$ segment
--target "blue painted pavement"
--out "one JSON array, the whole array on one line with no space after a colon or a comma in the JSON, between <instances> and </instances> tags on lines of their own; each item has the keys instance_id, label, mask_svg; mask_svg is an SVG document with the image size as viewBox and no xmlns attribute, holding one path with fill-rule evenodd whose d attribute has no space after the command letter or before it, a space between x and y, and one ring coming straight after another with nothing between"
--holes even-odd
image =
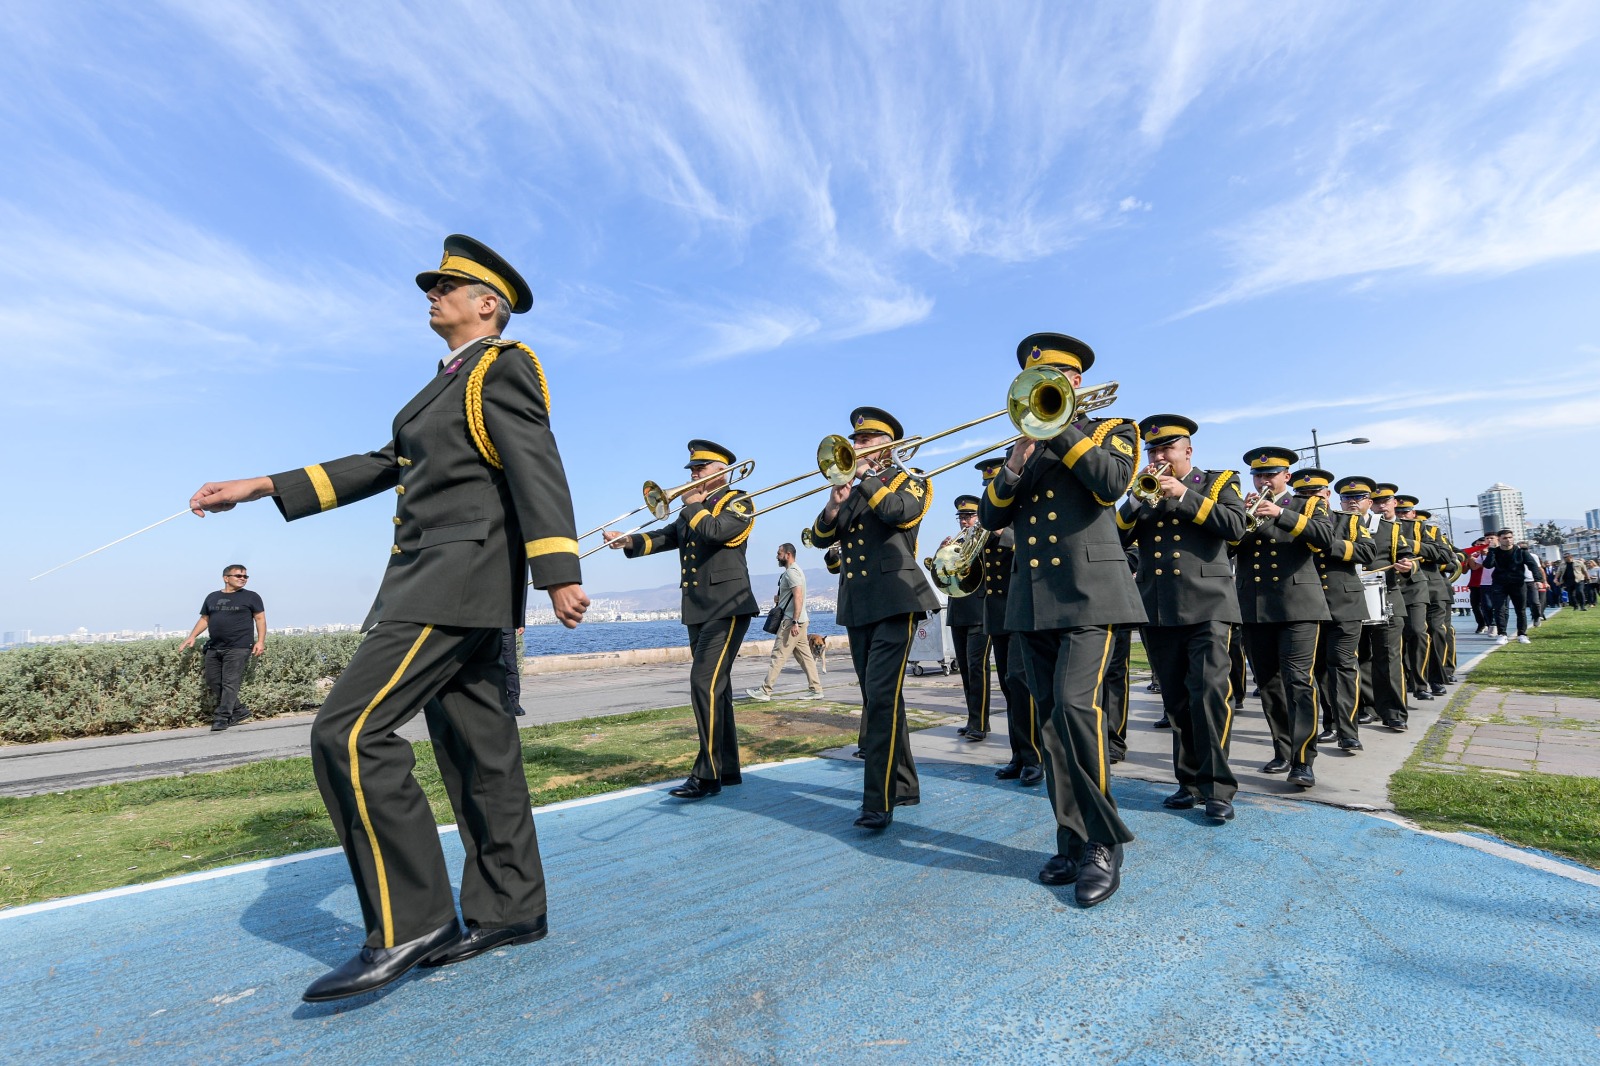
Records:
<instances>
[{"instance_id":1,"label":"blue painted pavement","mask_svg":"<svg viewBox=\"0 0 1600 1066\"><path fill-rule=\"evenodd\" d=\"M859 763L808 760L762 770L715 800L687 806L655 790L542 813L538 820L551 888L551 938L439 971L422 971L371 997L313 1008L298 1001L304 985L357 950L359 913L342 857L332 855L0 920L0 1052L8 1063L312 1060L321 1063L450 1058L512 1062L1263 1062L1600 1062L1600 890L1369 817L1315 805L1241 795L1238 821L1218 829L1158 805L1165 788L1121 780L1116 792L1136 833L1120 894L1090 912L1033 880L1054 838L1043 796L995 781L988 766L924 765L922 806L900 810L889 833L869 837L849 826L859 797Z\"/></svg>"}]
</instances>

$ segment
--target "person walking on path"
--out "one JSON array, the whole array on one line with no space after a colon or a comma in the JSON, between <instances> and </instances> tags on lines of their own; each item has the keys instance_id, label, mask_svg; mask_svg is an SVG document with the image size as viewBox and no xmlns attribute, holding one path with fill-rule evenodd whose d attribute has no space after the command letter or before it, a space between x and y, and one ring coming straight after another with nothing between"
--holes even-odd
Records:
<instances>
[{"instance_id":1,"label":"person walking on path","mask_svg":"<svg viewBox=\"0 0 1600 1066\"><path fill-rule=\"evenodd\" d=\"M1566 553L1556 571L1560 583L1566 595L1567 603L1580 611L1587 611L1587 606L1580 586L1585 579L1583 565L1570 553Z\"/></svg>"},{"instance_id":2,"label":"person walking on path","mask_svg":"<svg viewBox=\"0 0 1600 1066\"><path fill-rule=\"evenodd\" d=\"M267 621L261 596L243 587L250 577L241 563L224 568L224 588L210 593L204 599L197 622L179 650L189 650L202 633L208 633L203 662L203 676L213 704L212 731L223 731L248 719L252 712L237 699L249 658L264 654Z\"/></svg>"},{"instance_id":3,"label":"person walking on path","mask_svg":"<svg viewBox=\"0 0 1600 1066\"><path fill-rule=\"evenodd\" d=\"M206 483L189 500L199 516L269 497L290 522L392 491L397 499L388 564L358 648L319 710L311 731L312 767L356 886L366 932L360 952L307 987L303 999L315 1003L368 993L394 981L419 964L438 967L547 936L546 888L515 721L505 710L504 629L522 623L528 586L547 590L557 619L574 629L586 611L570 492L550 421L550 397L542 367L529 347L500 335L512 315L532 308L532 293L513 267L485 245L458 233L446 238L440 265L415 278L427 301L430 326L449 350L432 377L393 419L390 441L378 449L267 476ZM414 774L414 748L396 731L421 712L425 715L439 770L465 850L460 889L461 929L434 814Z\"/></svg>"},{"instance_id":4,"label":"person walking on path","mask_svg":"<svg viewBox=\"0 0 1600 1066\"><path fill-rule=\"evenodd\" d=\"M1508 643L1508 605L1514 608L1517 625L1517 640L1529 644L1525 576L1528 584L1542 581L1543 575L1533 554L1524 547L1514 547L1513 531L1508 528L1498 531L1496 544L1485 551L1477 564L1492 572L1491 602L1498 645Z\"/></svg>"},{"instance_id":5,"label":"person walking on path","mask_svg":"<svg viewBox=\"0 0 1600 1066\"><path fill-rule=\"evenodd\" d=\"M807 693L795 698L811 700L824 698L815 660L808 639L808 616L805 608L806 582L803 570L796 565L796 547L786 542L777 548L777 562L781 569L775 603L783 610L767 674L760 688L746 690L747 697L764 702L771 700L774 685L784 665L791 656L798 661L806 676L808 687Z\"/></svg>"}]
</instances>

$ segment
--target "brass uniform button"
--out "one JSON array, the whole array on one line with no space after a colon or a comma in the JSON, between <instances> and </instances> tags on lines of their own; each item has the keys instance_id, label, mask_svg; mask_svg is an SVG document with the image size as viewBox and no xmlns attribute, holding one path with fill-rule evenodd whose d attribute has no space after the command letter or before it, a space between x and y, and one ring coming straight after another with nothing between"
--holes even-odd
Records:
<instances>
[{"instance_id":1,"label":"brass uniform button","mask_svg":"<svg viewBox=\"0 0 1600 1066\"><path fill-rule=\"evenodd\" d=\"M1048 539L1050 543L1056 543L1058 539L1056 535L1050 535Z\"/></svg>"},{"instance_id":2,"label":"brass uniform button","mask_svg":"<svg viewBox=\"0 0 1600 1066\"><path fill-rule=\"evenodd\" d=\"M1173 576L1177 576L1181 574L1181 570L1177 569L1173 569Z\"/></svg>"},{"instance_id":3,"label":"brass uniform button","mask_svg":"<svg viewBox=\"0 0 1600 1066\"><path fill-rule=\"evenodd\" d=\"M1051 562L1053 566L1060 565L1060 560L1057 556L1057 558L1052 558Z\"/></svg>"},{"instance_id":4,"label":"brass uniform button","mask_svg":"<svg viewBox=\"0 0 1600 1066\"><path fill-rule=\"evenodd\" d=\"M397 555L402 553L402 550L399 545L393 545L391 549L391 555Z\"/></svg>"},{"instance_id":5,"label":"brass uniform button","mask_svg":"<svg viewBox=\"0 0 1600 1066\"><path fill-rule=\"evenodd\" d=\"M1033 536L1029 536L1028 541L1028 545L1035 545L1037 542L1037 537Z\"/></svg>"},{"instance_id":6,"label":"brass uniform button","mask_svg":"<svg viewBox=\"0 0 1600 1066\"><path fill-rule=\"evenodd\" d=\"M394 525L398 526L401 525L402 520L396 515L392 520Z\"/></svg>"},{"instance_id":7,"label":"brass uniform button","mask_svg":"<svg viewBox=\"0 0 1600 1066\"><path fill-rule=\"evenodd\" d=\"M402 485L397 485L395 488L395 492L400 495L403 495L405 492L405 487Z\"/></svg>"},{"instance_id":8,"label":"brass uniform button","mask_svg":"<svg viewBox=\"0 0 1600 1066\"><path fill-rule=\"evenodd\" d=\"M1040 564L1038 559L1030 559L1030 566L1036 568L1040 565Z\"/></svg>"},{"instance_id":9,"label":"brass uniform button","mask_svg":"<svg viewBox=\"0 0 1600 1066\"><path fill-rule=\"evenodd\" d=\"M1174 551L1172 554L1172 558L1175 559L1181 558L1181 552Z\"/></svg>"},{"instance_id":10,"label":"brass uniform button","mask_svg":"<svg viewBox=\"0 0 1600 1066\"><path fill-rule=\"evenodd\" d=\"M1046 495L1047 498L1053 498L1054 494L1053 490L1047 490Z\"/></svg>"},{"instance_id":11,"label":"brass uniform button","mask_svg":"<svg viewBox=\"0 0 1600 1066\"><path fill-rule=\"evenodd\" d=\"M406 457L401 456L397 458L397 464L402 467L408 467L413 465L413 460Z\"/></svg>"},{"instance_id":12,"label":"brass uniform button","mask_svg":"<svg viewBox=\"0 0 1600 1066\"><path fill-rule=\"evenodd\" d=\"M1158 558L1158 559L1162 557L1162 553L1159 551L1153 552L1154 558Z\"/></svg>"},{"instance_id":13,"label":"brass uniform button","mask_svg":"<svg viewBox=\"0 0 1600 1066\"><path fill-rule=\"evenodd\" d=\"M1056 520L1057 516L1056 512L1052 511L1047 514L1047 519L1052 521Z\"/></svg>"},{"instance_id":14,"label":"brass uniform button","mask_svg":"<svg viewBox=\"0 0 1600 1066\"><path fill-rule=\"evenodd\" d=\"M1163 569L1158 568L1153 572L1158 576L1163 575Z\"/></svg>"}]
</instances>

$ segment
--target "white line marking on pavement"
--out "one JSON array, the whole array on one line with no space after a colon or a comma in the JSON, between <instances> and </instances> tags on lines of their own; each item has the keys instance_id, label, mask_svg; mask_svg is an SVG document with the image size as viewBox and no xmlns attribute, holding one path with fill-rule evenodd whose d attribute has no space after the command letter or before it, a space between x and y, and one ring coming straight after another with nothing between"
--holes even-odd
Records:
<instances>
[{"instance_id":1,"label":"white line marking on pavement","mask_svg":"<svg viewBox=\"0 0 1600 1066\"><path fill-rule=\"evenodd\" d=\"M1567 861L1541 855L1498 840L1488 839L1462 833L1428 830L1392 812L1361 812L1420 834L1426 835L1474 849L1504 859L1600 889L1600 871L1590 870Z\"/></svg>"}]
</instances>

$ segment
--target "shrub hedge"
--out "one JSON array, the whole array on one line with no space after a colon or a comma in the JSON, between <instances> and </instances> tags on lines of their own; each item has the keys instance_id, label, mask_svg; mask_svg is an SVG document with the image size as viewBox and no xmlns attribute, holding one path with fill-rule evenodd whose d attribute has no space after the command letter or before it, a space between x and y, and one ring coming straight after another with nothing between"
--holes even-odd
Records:
<instances>
[{"instance_id":1,"label":"shrub hedge","mask_svg":"<svg viewBox=\"0 0 1600 1066\"><path fill-rule=\"evenodd\" d=\"M0 741L22 743L193 726L210 722L211 710L202 675L202 643L187 651L179 651L179 638L117 644L28 646L0 653ZM241 688L241 699L259 718L306 711L320 705L323 696L316 683L321 678L339 676L360 643L360 633L269 637L265 655L251 660Z\"/></svg>"}]
</instances>

